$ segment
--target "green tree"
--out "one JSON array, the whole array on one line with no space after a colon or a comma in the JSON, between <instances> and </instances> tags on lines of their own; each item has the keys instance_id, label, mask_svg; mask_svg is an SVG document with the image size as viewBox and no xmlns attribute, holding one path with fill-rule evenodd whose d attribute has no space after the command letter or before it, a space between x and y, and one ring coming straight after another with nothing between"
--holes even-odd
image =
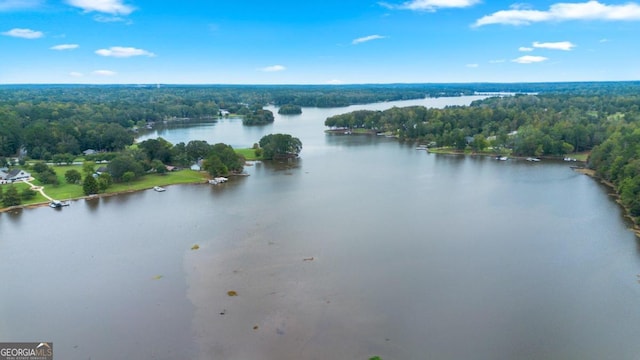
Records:
<instances>
[{"instance_id":1,"label":"green tree","mask_svg":"<svg viewBox=\"0 0 640 360\"><path fill-rule=\"evenodd\" d=\"M35 191L30 188L24 188L20 196L22 200L30 200L36 197L37 194L36 191Z\"/></svg>"},{"instance_id":2,"label":"green tree","mask_svg":"<svg viewBox=\"0 0 640 360\"><path fill-rule=\"evenodd\" d=\"M229 170L222 161L216 154L212 154L206 158L203 162L203 166L204 170L208 172L211 176L215 177L220 176L225 176L229 174Z\"/></svg>"},{"instance_id":3,"label":"green tree","mask_svg":"<svg viewBox=\"0 0 640 360\"><path fill-rule=\"evenodd\" d=\"M44 184L57 185L59 184L59 180L57 176L57 175L53 169L49 169L45 172L35 174L35 176L40 182Z\"/></svg>"},{"instance_id":4,"label":"green tree","mask_svg":"<svg viewBox=\"0 0 640 360\"><path fill-rule=\"evenodd\" d=\"M476 134L473 138L473 140L470 145L474 151L481 151L485 149L488 145L488 142L484 136L484 135L480 134Z\"/></svg>"},{"instance_id":5,"label":"green tree","mask_svg":"<svg viewBox=\"0 0 640 360\"><path fill-rule=\"evenodd\" d=\"M83 173L86 175L91 175L95 173L95 162L91 161L85 161L83 164Z\"/></svg>"},{"instance_id":6,"label":"green tree","mask_svg":"<svg viewBox=\"0 0 640 360\"><path fill-rule=\"evenodd\" d=\"M302 113L302 109L299 105L285 104L280 107L278 111L278 114L289 115L294 114L300 114Z\"/></svg>"},{"instance_id":7,"label":"green tree","mask_svg":"<svg viewBox=\"0 0 640 360\"><path fill-rule=\"evenodd\" d=\"M155 159L157 160L153 160L151 164L152 169L158 174L164 174L168 171L166 166L162 161Z\"/></svg>"},{"instance_id":8,"label":"green tree","mask_svg":"<svg viewBox=\"0 0 640 360\"><path fill-rule=\"evenodd\" d=\"M44 173L50 170L49 166L46 163L42 162L36 162L32 167L34 172L39 173Z\"/></svg>"},{"instance_id":9,"label":"green tree","mask_svg":"<svg viewBox=\"0 0 640 360\"><path fill-rule=\"evenodd\" d=\"M128 171L124 173L121 178L123 182L129 183L130 182L136 179L136 174L132 171Z\"/></svg>"},{"instance_id":10,"label":"green tree","mask_svg":"<svg viewBox=\"0 0 640 360\"><path fill-rule=\"evenodd\" d=\"M302 149L302 144L300 140L288 134L269 134L261 138L259 142L260 147L263 149L263 158L267 160L282 158L290 158L297 157Z\"/></svg>"},{"instance_id":11,"label":"green tree","mask_svg":"<svg viewBox=\"0 0 640 360\"><path fill-rule=\"evenodd\" d=\"M219 143L212 146L210 154L214 154L219 157L222 163L227 167L229 171L236 172L241 172L243 169L245 160L243 156L236 153L231 146L221 143Z\"/></svg>"},{"instance_id":12,"label":"green tree","mask_svg":"<svg viewBox=\"0 0 640 360\"><path fill-rule=\"evenodd\" d=\"M187 155L186 149L186 145L182 142L181 142L172 147L171 152L171 156L172 164L183 166L187 166L192 164Z\"/></svg>"},{"instance_id":13,"label":"green tree","mask_svg":"<svg viewBox=\"0 0 640 360\"><path fill-rule=\"evenodd\" d=\"M113 181L112 176L108 173L101 173L98 177L97 179L98 187L101 192L104 192L108 187L112 185Z\"/></svg>"},{"instance_id":14,"label":"green tree","mask_svg":"<svg viewBox=\"0 0 640 360\"><path fill-rule=\"evenodd\" d=\"M12 185L7 189L2 198L2 202L4 206L4 207L8 207L20 205L21 201L20 196L16 187Z\"/></svg>"},{"instance_id":15,"label":"green tree","mask_svg":"<svg viewBox=\"0 0 640 360\"><path fill-rule=\"evenodd\" d=\"M188 160L192 161L196 161L200 159L204 159L210 153L211 147L206 141L198 140L192 140L185 146L185 150L187 155Z\"/></svg>"},{"instance_id":16,"label":"green tree","mask_svg":"<svg viewBox=\"0 0 640 360\"><path fill-rule=\"evenodd\" d=\"M265 125L274 122L274 116L272 112L268 110L260 109L256 109L251 113L247 115L243 119L243 125Z\"/></svg>"},{"instance_id":17,"label":"green tree","mask_svg":"<svg viewBox=\"0 0 640 360\"><path fill-rule=\"evenodd\" d=\"M164 163L171 163L171 152L172 144L162 138L152 139L146 140L140 143L139 147L147 156L148 160L158 160Z\"/></svg>"},{"instance_id":18,"label":"green tree","mask_svg":"<svg viewBox=\"0 0 640 360\"><path fill-rule=\"evenodd\" d=\"M88 174L90 175L86 175L83 184L83 191L85 195L91 195L96 194L99 192L99 188L98 184L96 180L92 174Z\"/></svg>"},{"instance_id":19,"label":"green tree","mask_svg":"<svg viewBox=\"0 0 640 360\"><path fill-rule=\"evenodd\" d=\"M82 177L82 174L78 171L74 169L69 169L71 170L66 171L64 176L67 183L72 184L77 184L81 181Z\"/></svg>"},{"instance_id":20,"label":"green tree","mask_svg":"<svg viewBox=\"0 0 640 360\"><path fill-rule=\"evenodd\" d=\"M144 168L141 162L134 159L134 157L128 154L122 154L113 159L108 165L108 169L114 181L123 181L128 182L144 174ZM126 172L129 172L133 174L133 178L126 181L123 177Z\"/></svg>"}]
</instances>

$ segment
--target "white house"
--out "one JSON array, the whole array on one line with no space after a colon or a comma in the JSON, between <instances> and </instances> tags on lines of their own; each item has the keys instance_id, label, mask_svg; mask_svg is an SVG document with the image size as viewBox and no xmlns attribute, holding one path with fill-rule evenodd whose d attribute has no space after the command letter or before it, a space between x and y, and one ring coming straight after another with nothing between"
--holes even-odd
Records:
<instances>
[{"instance_id":1,"label":"white house","mask_svg":"<svg viewBox=\"0 0 640 360\"><path fill-rule=\"evenodd\" d=\"M0 180L2 180L5 182L14 182L16 181L29 179L31 176L31 174L23 170L19 169L15 169L8 172L0 171Z\"/></svg>"}]
</instances>

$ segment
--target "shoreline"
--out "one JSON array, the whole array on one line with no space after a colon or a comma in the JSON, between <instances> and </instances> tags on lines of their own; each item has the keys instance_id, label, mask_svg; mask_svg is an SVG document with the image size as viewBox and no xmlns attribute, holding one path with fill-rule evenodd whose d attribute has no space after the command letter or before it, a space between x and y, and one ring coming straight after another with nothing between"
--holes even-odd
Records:
<instances>
[{"instance_id":1,"label":"shoreline","mask_svg":"<svg viewBox=\"0 0 640 360\"><path fill-rule=\"evenodd\" d=\"M99 194L87 195L73 198L65 199L65 201L70 201L89 200L126 194L149 190L153 190L153 186L148 188L132 189L125 190ZM0 213L9 212L13 210L26 209L30 209L42 207L48 207L50 202L48 200L47 202L33 203L32 204L20 205L4 208L0 208ZM180 183L160 185L158 186L185 185L190 185L207 184L208 179L204 181L195 182L189 183Z\"/></svg>"},{"instance_id":2,"label":"shoreline","mask_svg":"<svg viewBox=\"0 0 640 360\"><path fill-rule=\"evenodd\" d=\"M83 196L64 199L66 201L90 200L96 198L108 197L131 193L142 191L151 190L155 186L163 186L161 187L176 185L206 185L210 179L208 176L204 176L200 179L184 182L172 182L156 184L139 188L128 189ZM49 206L50 201L35 203L14 206L10 207L0 208L0 213L10 212L11 211L21 209L29 209ZM232 173L226 177L242 177L249 176L249 174L243 173Z\"/></svg>"},{"instance_id":3,"label":"shoreline","mask_svg":"<svg viewBox=\"0 0 640 360\"><path fill-rule=\"evenodd\" d=\"M583 168L573 168L573 170L579 173L586 175L604 185L612 191L607 194L613 198L618 205L624 210L624 216L632 225L629 229L635 233L636 237L640 238L640 224L637 223L631 215L629 208L622 203L619 195L613 183L610 182L603 179L597 175L595 170L590 169L581 167Z\"/></svg>"},{"instance_id":4,"label":"shoreline","mask_svg":"<svg viewBox=\"0 0 640 360\"><path fill-rule=\"evenodd\" d=\"M630 222L630 230L634 232L637 238L640 238L640 223L636 222L632 216L631 216L629 208L624 205L621 201L614 184L603 179L596 174L596 171L585 167L586 161L579 160L570 162L580 165L575 166L571 166L571 169L576 172L586 175L604 185L612 191L607 194L612 197L617 204L624 210L623 217ZM490 157L497 156L494 154L478 153L467 153L455 150L448 150L431 152L427 147L426 151L429 153L447 155L481 156L486 156ZM539 157L543 159L555 161L563 161L563 158L547 157ZM525 160L528 158L527 157L509 156L510 159Z\"/></svg>"}]
</instances>

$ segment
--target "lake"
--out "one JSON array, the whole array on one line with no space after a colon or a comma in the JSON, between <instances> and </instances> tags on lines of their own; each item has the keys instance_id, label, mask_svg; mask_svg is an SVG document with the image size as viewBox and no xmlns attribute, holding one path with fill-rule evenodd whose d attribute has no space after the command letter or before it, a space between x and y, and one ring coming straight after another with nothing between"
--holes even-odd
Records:
<instances>
[{"instance_id":1,"label":"lake","mask_svg":"<svg viewBox=\"0 0 640 360\"><path fill-rule=\"evenodd\" d=\"M497 161L489 157L471 157L430 154L382 136L328 135L323 132L325 117L358 109L374 109L421 104L430 106L463 105L478 97L462 97L376 104L327 109L305 108L300 116L279 116L273 107L275 123L262 127L243 127L239 118L154 129L146 138L160 136L175 144L196 139L248 148L266 133L288 133L301 139L303 146L300 160L282 163L257 163L244 169L250 176L233 178L223 185L170 185L163 194L151 190L72 203L60 211L48 208L27 209L0 214L0 341L53 341L56 359L368 359L374 355L385 359L637 359L639 352L640 253L635 235L630 231L619 206L608 196L609 190L587 176L576 173L564 162Z\"/></svg>"}]
</instances>

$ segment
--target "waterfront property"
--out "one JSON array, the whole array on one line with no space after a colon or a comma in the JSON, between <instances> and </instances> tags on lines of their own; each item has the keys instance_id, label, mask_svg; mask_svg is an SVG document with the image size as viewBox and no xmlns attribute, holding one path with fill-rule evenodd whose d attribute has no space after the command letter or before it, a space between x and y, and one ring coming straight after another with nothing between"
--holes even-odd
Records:
<instances>
[{"instance_id":1,"label":"waterfront property","mask_svg":"<svg viewBox=\"0 0 640 360\"><path fill-rule=\"evenodd\" d=\"M0 180L4 183L10 183L22 180L28 180L31 176L31 174L23 170L19 169L15 169L8 171L7 171L0 169Z\"/></svg>"}]
</instances>

